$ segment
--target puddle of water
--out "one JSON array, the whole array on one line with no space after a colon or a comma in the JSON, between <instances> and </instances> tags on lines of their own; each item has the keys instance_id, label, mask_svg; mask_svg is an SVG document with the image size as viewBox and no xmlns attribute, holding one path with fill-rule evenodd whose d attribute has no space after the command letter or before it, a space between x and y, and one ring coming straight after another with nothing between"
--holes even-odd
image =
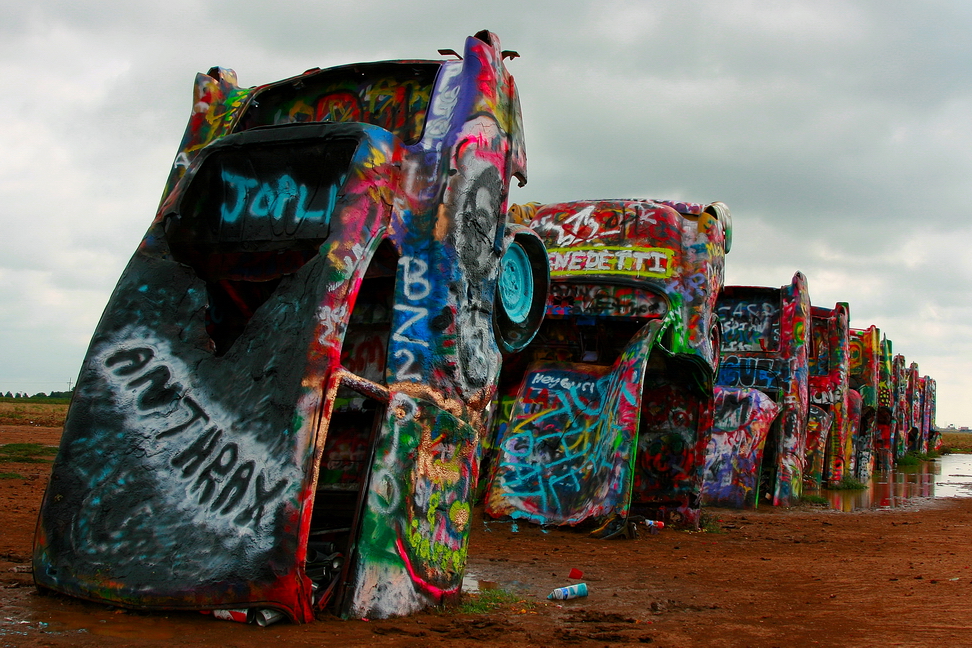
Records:
<instances>
[{"instance_id":1,"label":"puddle of water","mask_svg":"<svg viewBox=\"0 0 972 648\"><path fill-rule=\"evenodd\" d=\"M464 593L478 593L485 590L492 590L499 589L499 585L496 581L482 580L476 575L467 571L463 578L461 591Z\"/></svg>"},{"instance_id":2,"label":"puddle of water","mask_svg":"<svg viewBox=\"0 0 972 648\"><path fill-rule=\"evenodd\" d=\"M972 454L950 454L930 462L922 462L918 466L897 468L887 473L875 473L867 489L855 491L837 491L823 489L819 491L808 490L806 494L818 494L827 499L832 509L847 512L864 509L889 509L912 505L928 499L958 497L972 497Z\"/></svg>"}]
</instances>

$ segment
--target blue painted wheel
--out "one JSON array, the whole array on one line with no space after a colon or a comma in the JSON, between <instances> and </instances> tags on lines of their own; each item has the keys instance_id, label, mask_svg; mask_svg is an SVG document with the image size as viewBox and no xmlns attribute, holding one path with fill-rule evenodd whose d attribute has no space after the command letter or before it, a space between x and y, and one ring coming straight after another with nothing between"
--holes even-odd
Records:
<instances>
[{"instance_id":1,"label":"blue painted wheel","mask_svg":"<svg viewBox=\"0 0 972 648\"><path fill-rule=\"evenodd\" d=\"M498 287L500 299L506 315L514 324L521 324L525 322L530 314L533 301L534 285L533 276L534 271L526 252L518 242L514 241L509 247L502 259Z\"/></svg>"},{"instance_id":2,"label":"blue painted wheel","mask_svg":"<svg viewBox=\"0 0 972 648\"><path fill-rule=\"evenodd\" d=\"M541 239L532 231L522 226L514 226L517 232L500 261L494 304L494 330L499 348L505 354L521 352L531 341L542 324L549 287L549 264L546 250Z\"/></svg>"}]
</instances>

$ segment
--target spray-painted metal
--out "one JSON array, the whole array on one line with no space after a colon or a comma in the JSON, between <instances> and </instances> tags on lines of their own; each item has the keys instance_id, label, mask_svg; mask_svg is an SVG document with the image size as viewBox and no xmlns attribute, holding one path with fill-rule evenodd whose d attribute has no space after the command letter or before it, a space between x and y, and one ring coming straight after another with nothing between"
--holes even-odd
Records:
<instances>
[{"instance_id":1,"label":"spray-painted metal","mask_svg":"<svg viewBox=\"0 0 972 648\"><path fill-rule=\"evenodd\" d=\"M807 461L808 471L814 478L821 473L824 485L836 487L844 478L852 475L849 468L853 451L853 431L856 426L854 413L860 411L861 396L849 389L849 309L846 303L840 302L832 309L812 307L811 312L813 343L813 352L810 358L810 396L812 407L829 410L832 414L832 422L823 447L817 446L807 448Z\"/></svg>"},{"instance_id":2,"label":"spray-painted metal","mask_svg":"<svg viewBox=\"0 0 972 648\"><path fill-rule=\"evenodd\" d=\"M499 394L510 404L501 407L495 428L500 431L486 505L487 514L548 524L593 523L596 535L606 536L621 528L630 512L690 527L698 524L704 453L712 420L712 384L719 357L719 329L714 305L723 283L724 257L730 246L731 227L728 209L720 203L702 205L643 200L604 200L528 206L512 210L544 239L549 254L552 280L545 323L531 346L505 359Z\"/></svg>"},{"instance_id":3,"label":"spray-painted metal","mask_svg":"<svg viewBox=\"0 0 972 648\"><path fill-rule=\"evenodd\" d=\"M98 601L139 608L275 609L306 623L326 604L345 616L403 615L458 594L466 558L472 488L477 479L479 439L505 350L523 348L540 324L546 295L546 255L537 236L507 222L506 207L510 178L525 180L525 153L517 93L495 35L483 31L467 40L461 60L367 63L310 72L258 88L239 88L232 72L216 68L197 77L192 116L155 219L121 278L92 339L78 382L38 524L33 571L38 586ZM516 294L526 275L533 280L535 295Z\"/></svg>"},{"instance_id":4,"label":"spray-painted metal","mask_svg":"<svg viewBox=\"0 0 972 648\"><path fill-rule=\"evenodd\" d=\"M894 398L896 403L894 415L894 433L892 447L895 461L908 452L909 423L910 419L909 411L910 405L908 398L908 370L904 355L898 354L893 357L892 368L894 391Z\"/></svg>"},{"instance_id":5,"label":"spray-painted metal","mask_svg":"<svg viewBox=\"0 0 972 648\"><path fill-rule=\"evenodd\" d=\"M875 447L877 415L879 400L878 396L880 379L881 340L880 331L873 325L866 329L849 329L849 388L858 393L861 401L861 412L857 431L852 440L854 449L852 470L855 479L866 483L871 477L875 463Z\"/></svg>"},{"instance_id":6,"label":"spray-painted metal","mask_svg":"<svg viewBox=\"0 0 972 648\"><path fill-rule=\"evenodd\" d=\"M893 366L892 341L882 337L878 366L879 375L878 404L875 420L874 444L875 468L881 471L888 471L894 466L894 448L895 412L897 401L895 391L895 377Z\"/></svg>"},{"instance_id":7,"label":"spray-painted metal","mask_svg":"<svg viewBox=\"0 0 972 648\"><path fill-rule=\"evenodd\" d=\"M714 422L706 452L702 494L703 504L736 508L753 507L757 506L765 444L770 430L782 407L769 396L759 389L716 386L714 392Z\"/></svg>"},{"instance_id":8,"label":"spray-painted metal","mask_svg":"<svg viewBox=\"0 0 972 648\"><path fill-rule=\"evenodd\" d=\"M921 401L923 389L921 383L921 377L918 364L913 361L906 370L906 384L907 416L906 420L907 436L907 451L923 453L922 420L922 405Z\"/></svg>"},{"instance_id":9,"label":"spray-painted metal","mask_svg":"<svg viewBox=\"0 0 972 648\"><path fill-rule=\"evenodd\" d=\"M937 384L935 380L925 375L924 380L923 407L923 414L922 423L924 436L927 440L927 451L929 452L941 450L942 444L941 432L937 428L936 420L937 398Z\"/></svg>"},{"instance_id":10,"label":"spray-painted metal","mask_svg":"<svg viewBox=\"0 0 972 648\"><path fill-rule=\"evenodd\" d=\"M769 412L754 418L772 423L759 464L759 479L752 497L746 497L745 506L756 506L760 500L776 505L789 505L797 502L802 492L809 406L808 377L808 341L810 302L807 279L798 271L789 285L777 288L731 286L725 288L718 301L718 312L722 328L722 357L717 382L721 386L754 389L764 392L777 407L780 413L774 424ZM714 452L706 457L707 465L729 465L737 451L728 446L712 448ZM716 427L721 429L732 428L731 417L739 415L724 409L721 421L717 416Z\"/></svg>"}]
</instances>

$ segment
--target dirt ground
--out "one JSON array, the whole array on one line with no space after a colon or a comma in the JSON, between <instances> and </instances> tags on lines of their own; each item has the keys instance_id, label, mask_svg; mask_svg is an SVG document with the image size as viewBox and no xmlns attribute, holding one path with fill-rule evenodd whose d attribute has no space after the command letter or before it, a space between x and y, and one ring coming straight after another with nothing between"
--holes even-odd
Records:
<instances>
[{"instance_id":1,"label":"dirt ground","mask_svg":"<svg viewBox=\"0 0 972 648\"><path fill-rule=\"evenodd\" d=\"M272 643L300 646L584 646L651 645L669 647L752 646L756 647L897 646L972 647L972 499L925 501L906 509L844 513L809 507L783 510L735 511L709 508L717 532L694 533L665 530L633 540L593 540L579 533L559 530L544 531L532 525L474 521L466 580L483 588L496 587L517 592L521 600L485 614L470 614L448 609L393 620L349 621L327 618L310 625L279 624L265 628L219 621L196 613L137 613L36 592L29 571L31 538L50 464L27 463L0 465L0 470L18 473L26 479L0 479L0 646L167 646L174 644L248 648ZM0 444L27 442L56 445L61 429L0 426ZM590 596L559 603L545 600L550 589L576 582L567 577L572 568L582 571Z\"/></svg>"}]
</instances>

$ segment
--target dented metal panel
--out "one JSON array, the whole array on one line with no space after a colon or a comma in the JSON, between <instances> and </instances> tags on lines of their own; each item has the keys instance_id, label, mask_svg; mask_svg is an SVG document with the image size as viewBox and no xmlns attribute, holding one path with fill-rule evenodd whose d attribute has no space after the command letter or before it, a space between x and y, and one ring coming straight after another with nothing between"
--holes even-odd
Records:
<instances>
[{"instance_id":1,"label":"dented metal panel","mask_svg":"<svg viewBox=\"0 0 972 648\"><path fill-rule=\"evenodd\" d=\"M493 517L524 519L538 524L571 525L618 516L627 517L630 501L645 364L661 322L654 322L643 328L612 366L548 361L534 364L526 372L504 434L485 511Z\"/></svg>"},{"instance_id":2,"label":"dented metal panel","mask_svg":"<svg viewBox=\"0 0 972 648\"><path fill-rule=\"evenodd\" d=\"M706 449L703 491L703 504L735 508L754 507L758 502L764 447L769 431L781 409L780 405L763 392L756 389L728 387L715 387L714 422L710 439Z\"/></svg>"}]
</instances>

